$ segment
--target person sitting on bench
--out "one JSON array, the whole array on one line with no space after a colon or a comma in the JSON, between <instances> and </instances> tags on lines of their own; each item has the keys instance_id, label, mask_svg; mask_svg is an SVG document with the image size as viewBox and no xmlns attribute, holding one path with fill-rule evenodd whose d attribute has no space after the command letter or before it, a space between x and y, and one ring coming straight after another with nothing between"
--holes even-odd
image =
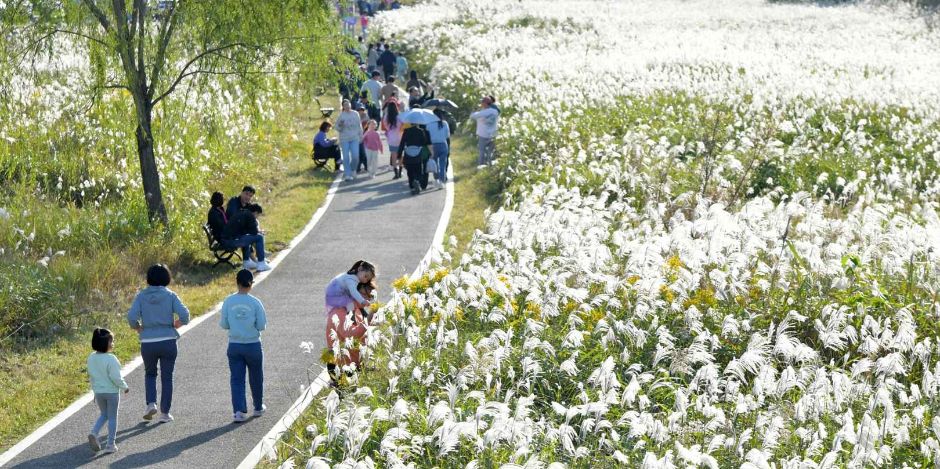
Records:
<instances>
[{"instance_id":1,"label":"person sitting on bench","mask_svg":"<svg viewBox=\"0 0 940 469\"><path fill-rule=\"evenodd\" d=\"M252 199L256 191L251 185L244 186L240 195L232 197L227 204L226 211L227 220L233 220L239 211L245 210L248 205L250 205Z\"/></svg>"},{"instance_id":2,"label":"person sitting on bench","mask_svg":"<svg viewBox=\"0 0 940 469\"><path fill-rule=\"evenodd\" d=\"M242 248L244 268L249 270L254 269L260 272L272 269L265 261L264 236L260 231L257 219L262 213L262 208L257 204L250 204L243 210L238 212L225 226L222 236L222 245L228 249ZM248 252L252 246L257 256L257 263L251 260Z\"/></svg>"},{"instance_id":3,"label":"person sitting on bench","mask_svg":"<svg viewBox=\"0 0 940 469\"><path fill-rule=\"evenodd\" d=\"M325 121L320 124L319 131L314 138L314 157L320 156L333 159L334 163L334 170L339 172L341 159L340 148L336 140L327 138L327 133L333 125L329 122Z\"/></svg>"},{"instance_id":4,"label":"person sitting on bench","mask_svg":"<svg viewBox=\"0 0 940 469\"><path fill-rule=\"evenodd\" d=\"M210 203L211 207L208 212L208 226L209 224L211 234L216 241L221 241L224 228L228 221L228 217L223 207L224 201L224 195L220 192L214 192L210 199Z\"/></svg>"}]
</instances>

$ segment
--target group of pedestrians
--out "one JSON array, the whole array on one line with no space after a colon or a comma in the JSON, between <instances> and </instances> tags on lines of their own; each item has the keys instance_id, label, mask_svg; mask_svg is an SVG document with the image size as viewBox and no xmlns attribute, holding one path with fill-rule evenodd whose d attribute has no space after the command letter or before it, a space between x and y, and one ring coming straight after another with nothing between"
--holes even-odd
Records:
<instances>
[{"instance_id":1,"label":"group of pedestrians","mask_svg":"<svg viewBox=\"0 0 940 469\"><path fill-rule=\"evenodd\" d=\"M369 79L360 85L354 99L344 98L341 105L341 111L334 123L323 121L313 139L314 153L334 158L336 171L342 166L344 182L355 180L357 173L368 171L370 179L375 177L380 153L387 149L390 155L389 164L395 180L401 178L407 173L409 188L415 195L428 188L431 177L440 188L447 180L450 140L454 123L451 115L442 109L433 109L434 121L421 124L408 122L403 116L407 112L424 106L435 92L413 69L409 74L408 85L412 91L407 101L397 84L395 74L385 77L378 71L373 71ZM328 135L331 129L336 129L337 137L331 139Z\"/></svg>"},{"instance_id":2,"label":"group of pedestrians","mask_svg":"<svg viewBox=\"0 0 940 469\"><path fill-rule=\"evenodd\" d=\"M146 287L139 291L127 313L126 322L138 335L145 370L144 385L146 407L141 419L161 423L169 423L175 420L171 413L174 387L174 374L178 353L179 329L190 322L190 312L176 293L169 289L172 279L170 271L165 265L155 264L146 271ZM229 367L232 416L234 424L265 415L267 407L264 403L264 356L260 336L269 324L264 304L251 293L255 278L250 270L242 269L235 275L236 291L223 301L220 312L219 326L228 332L226 354ZM352 346L351 340L363 345L372 316L369 311L376 291L376 269L373 264L359 259L347 271L333 278L325 288L326 340L329 348L336 351L327 368L333 385L338 385L341 371L351 373L360 366L359 346ZM88 435L89 446L96 452L112 453L118 450L115 442L121 395L129 392L130 387L121 374L121 364L114 354L115 336L109 329L97 328L92 333L91 352L87 360L87 370L99 414ZM252 413L248 413L245 381L246 375L252 399ZM98 436L106 423L109 429L103 441ZM158 376L160 384L159 397L157 386Z\"/></svg>"},{"instance_id":3,"label":"group of pedestrians","mask_svg":"<svg viewBox=\"0 0 940 469\"><path fill-rule=\"evenodd\" d=\"M146 406L142 420L168 423L175 420L170 412L173 400L174 383L173 379L178 352L177 342L180 336L178 329L189 323L190 313L177 294L168 288L171 282L171 273L165 265L157 264L149 268L146 275L147 286L137 294L127 314L127 323L138 335L145 370L144 389ZM260 300L250 294L254 279L252 272L242 268L235 277L237 291L224 300L220 314L220 327L228 331L228 344L226 352L229 366L233 423L240 423L249 419L245 389L246 370L252 395L253 407L252 417L261 417L267 409L263 401L263 355L260 336L267 323L265 309ZM121 374L121 364L113 352L115 336L109 329L97 328L92 333L91 346L93 350L87 361L87 370L100 415L94 423L88 436L89 445L94 451L115 452L117 448L115 441L121 393L129 393L129 387ZM106 422L109 428L105 441L99 440L99 434ZM157 382L159 376L160 390L158 401Z\"/></svg>"},{"instance_id":4,"label":"group of pedestrians","mask_svg":"<svg viewBox=\"0 0 940 469\"><path fill-rule=\"evenodd\" d=\"M378 11L392 10L400 8L401 4L399 0L356 0L355 6L351 5L342 6L336 3L335 7L342 21L342 28L344 32L351 35L357 33L357 25L360 28L358 32L364 35L367 34L370 18Z\"/></svg>"},{"instance_id":5,"label":"group of pedestrians","mask_svg":"<svg viewBox=\"0 0 940 469\"><path fill-rule=\"evenodd\" d=\"M363 84L362 100L356 102L357 110L353 111L353 103L345 98L342 103L342 111L336 120L337 139L329 139L328 132L334 127L329 121L323 122L313 140L314 152L329 152L335 160L335 170L340 170L340 159L344 170L344 181L354 181L360 158L364 160L370 178L375 178L379 153L384 152L386 142L390 156L389 163L395 179L403 178L403 172L407 174L409 188L415 195L428 188L430 175L438 186L442 186L447 180L453 124L453 117L439 108L432 111L436 119L423 124L409 123L402 116L404 105L387 85L382 85L377 71L370 81ZM493 162L500 112L494 96L483 96L480 101L480 108L468 116L475 122L478 145L477 165L480 169ZM380 121L375 120L362 102L367 102L372 106L371 93L376 90L383 96ZM421 104L412 103L415 109Z\"/></svg>"},{"instance_id":6,"label":"group of pedestrians","mask_svg":"<svg viewBox=\"0 0 940 469\"><path fill-rule=\"evenodd\" d=\"M331 139L328 135L334 125L328 121L322 122L313 142L315 149L332 152L337 172L342 164L344 181L353 181L361 168L375 178L379 155L387 142L394 179L402 178L405 171L411 193L416 195L428 187L430 174L440 186L447 180L451 138L455 125L452 116L440 109L432 110L437 119L423 124L408 123L401 117L404 111L420 107L434 95L434 89L408 68L404 55L393 53L383 39L358 53L371 79L359 86L347 87L335 128L339 138ZM207 221L213 238L227 249L241 248L244 268L235 275L236 292L225 299L221 307L219 326L228 331L227 359L229 363L232 419L236 424L265 414L263 356L261 333L267 326L267 314L261 301L250 293L255 280L251 270L264 271L272 269L265 259L264 234L257 223L263 208L252 201L256 190L246 185L239 195L231 198L226 207L223 193L212 193ZM190 322L190 312L170 288L171 274L167 267L159 263L147 269L147 286L137 294L127 314L127 322L138 334L145 371L144 386L146 407L142 419L162 423L172 422L173 378L178 351L179 329ZM369 310L376 292L376 268L371 263L360 260L328 283L325 294L327 346L335 352L327 367L332 385L337 386L342 373L359 368L361 357L353 343L364 344L372 317ZM116 452L115 439L121 393L130 392L121 372L121 364L113 352L115 337L109 329L95 328L86 367L100 414L87 437L94 451ZM479 108L468 117L475 122L478 141L478 168L492 163L501 110L493 96L483 96ZM245 378L252 396L253 412L248 414ZM404 81L407 73L406 98L395 81ZM109 429L105 442L98 435L106 423ZM362 34L366 33L367 21L362 24ZM161 383L158 402L157 377ZM382 0L384 6L397 3Z\"/></svg>"}]
</instances>

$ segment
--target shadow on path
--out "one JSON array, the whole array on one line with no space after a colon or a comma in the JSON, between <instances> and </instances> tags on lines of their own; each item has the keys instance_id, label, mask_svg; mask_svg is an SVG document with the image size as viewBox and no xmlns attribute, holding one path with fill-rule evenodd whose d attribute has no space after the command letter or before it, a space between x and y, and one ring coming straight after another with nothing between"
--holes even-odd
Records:
<instances>
[{"instance_id":1,"label":"shadow on path","mask_svg":"<svg viewBox=\"0 0 940 469\"><path fill-rule=\"evenodd\" d=\"M88 445L86 441L84 441L62 451L20 463L11 467L24 469L30 468L61 467L61 461L65 460L74 461L75 466L94 462L105 457L110 456L104 453L94 453ZM145 433L159 426L157 423L149 424L146 422L140 422L136 426L118 431L115 439L116 445L120 448L121 442Z\"/></svg>"},{"instance_id":2,"label":"shadow on path","mask_svg":"<svg viewBox=\"0 0 940 469\"><path fill-rule=\"evenodd\" d=\"M167 460L167 455L176 455L210 441L238 428L241 425L251 425L250 421L243 424L238 424L232 423L196 434L186 436L173 442L157 447L145 452L127 455L121 459L111 464L110 467L115 468L134 468L148 466L158 464Z\"/></svg>"}]
</instances>

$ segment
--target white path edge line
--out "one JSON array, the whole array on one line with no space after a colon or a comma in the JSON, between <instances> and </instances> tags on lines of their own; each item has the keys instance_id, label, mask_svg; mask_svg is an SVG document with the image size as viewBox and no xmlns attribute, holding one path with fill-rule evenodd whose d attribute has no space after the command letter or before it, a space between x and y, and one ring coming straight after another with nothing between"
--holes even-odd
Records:
<instances>
[{"instance_id":1,"label":"white path edge line","mask_svg":"<svg viewBox=\"0 0 940 469\"><path fill-rule=\"evenodd\" d=\"M276 445L281 436L286 432L313 401L314 397L329 383L329 378L325 368L304 391L279 421L270 430L237 467L237 469L252 469L264 458L272 459L276 457ZM454 202L454 182L453 164L448 166L445 202L431 245L425 255L409 278L413 280L422 274L430 265L438 251L443 249L443 241L453 208Z\"/></svg>"},{"instance_id":2,"label":"white path edge line","mask_svg":"<svg viewBox=\"0 0 940 469\"><path fill-rule=\"evenodd\" d=\"M0 455L0 467L5 465L93 400L94 396L93 392L88 392L78 398L62 411L5 452ZM255 275L255 286L263 281L298 244L309 234L328 208L337 191L342 178L337 175L328 190L324 201L301 232L291 240L287 248L279 252L275 258L270 262L271 270ZM182 335L216 314L221 309L221 301L206 313L196 318L186 325L177 331ZM123 378L143 364L142 358L138 356L123 366L121 372Z\"/></svg>"}]
</instances>

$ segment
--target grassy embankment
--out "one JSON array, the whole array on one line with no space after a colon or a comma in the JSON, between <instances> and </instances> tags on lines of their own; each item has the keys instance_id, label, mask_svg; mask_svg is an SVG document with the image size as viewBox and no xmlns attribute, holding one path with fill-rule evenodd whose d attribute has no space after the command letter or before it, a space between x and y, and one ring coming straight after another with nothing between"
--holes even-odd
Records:
<instances>
[{"instance_id":1,"label":"grassy embankment","mask_svg":"<svg viewBox=\"0 0 940 469\"><path fill-rule=\"evenodd\" d=\"M175 259L160 258L163 249L158 236L133 247L103 251L96 260L98 264L85 267L100 270L94 285L102 302L78 321L84 323L73 331L19 345L0 356L0 409L0 450L5 450L65 407L88 389L84 365L88 350L86 329L96 324L111 328L116 334L115 352L124 363L139 354L139 344L122 320L124 311L136 291L143 283L142 271L153 261L167 262L175 276L171 288L178 292L194 315L203 315L231 291L231 270L223 266L211 268L211 254L206 250L196 257L183 251ZM261 223L267 232L267 248L274 253L285 248L291 239L305 226L313 212L321 205L332 179L332 173L314 169L309 156L309 141L321 119L298 107L291 112L287 128L271 128L265 143L251 149L254 154L276 156L280 160L262 181L252 181L258 190L257 201L266 209ZM244 181L231 181L224 190L232 194ZM189 234L204 243L204 234L200 231Z\"/></svg>"}]
</instances>

